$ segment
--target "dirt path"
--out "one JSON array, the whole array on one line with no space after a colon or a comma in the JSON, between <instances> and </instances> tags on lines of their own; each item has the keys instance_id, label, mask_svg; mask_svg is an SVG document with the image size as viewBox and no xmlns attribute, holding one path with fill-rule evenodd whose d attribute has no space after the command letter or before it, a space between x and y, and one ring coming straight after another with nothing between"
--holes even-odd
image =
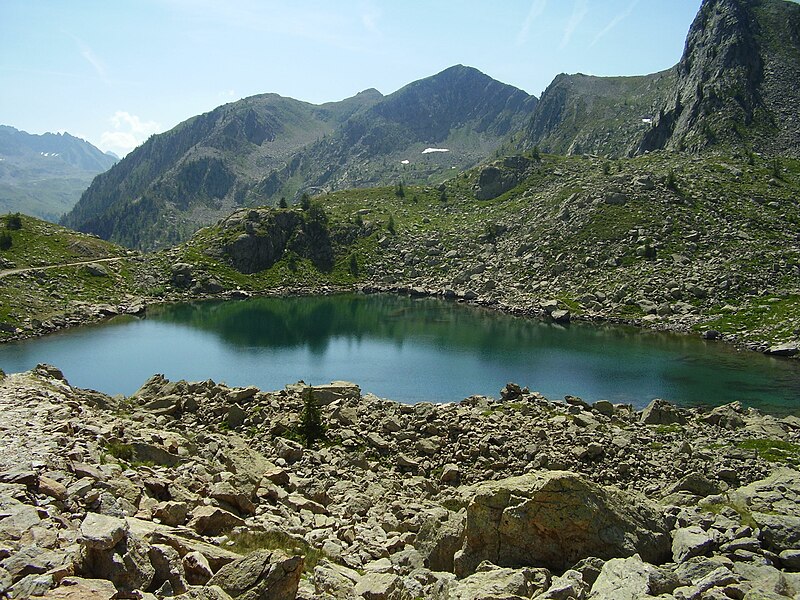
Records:
<instances>
[{"instance_id":1,"label":"dirt path","mask_svg":"<svg viewBox=\"0 0 800 600\"><path fill-rule=\"evenodd\" d=\"M38 267L31 267L5 270L0 272L0 279L12 275L30 272L47 270L52 269L71 266L77 266L89 264L108 262L114 262L122 260L128 257L113 257L109 258L105 258L67 263L57 264Z\"/></svg>"}]
</instances>

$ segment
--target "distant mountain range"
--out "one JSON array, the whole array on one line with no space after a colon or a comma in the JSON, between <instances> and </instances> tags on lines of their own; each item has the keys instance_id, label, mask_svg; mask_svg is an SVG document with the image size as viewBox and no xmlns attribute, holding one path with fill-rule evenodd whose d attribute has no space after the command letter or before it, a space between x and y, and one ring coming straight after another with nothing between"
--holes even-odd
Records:
<instances>
[{"instance_id":1,"label":"distant mountain range","mask_svg":"<svg viewBox=\"0 0 800 600\"><path fill-rule=\"evenodd\" d=\"M40 135L33 135L10 126L0 125L0 213L20 212L55 221L72 208L97 174L106 171L119 160L116 156L105 154L90 143L66 133L61 134L47 133Z\"/></svg>"},{"instance_id":2,"label":"distant mountain range","mask_svg":"<svg viewBox=\"0 0 800 600\"><path fill-rule=\"evenodd\" d=\"M457 66L408 85L387 97L372 89L343 101L316 106L271 94L244 99L191 119L145 142L105 174L97 177L62 223L125 245L145 249L163 247L187 238L192 232L242 206L276 205L282 197L295 202L300 195L401 182L437 184L469 167L517 149L569 154L633 155L658 149L699 152L712 148L729 152L798 155L800 146L800 90L792 83L800 80L800 5L784 0L705 0L688 34L684 54L676 67L660 73L636 77L595 77L579 74L558 76L539 99L469 67Z\"/></svg>"}]
</instances>

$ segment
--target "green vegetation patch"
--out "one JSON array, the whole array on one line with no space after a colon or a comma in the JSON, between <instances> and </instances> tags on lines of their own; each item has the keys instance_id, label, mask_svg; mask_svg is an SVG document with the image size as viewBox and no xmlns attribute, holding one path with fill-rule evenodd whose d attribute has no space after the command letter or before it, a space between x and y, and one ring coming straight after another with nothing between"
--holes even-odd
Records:
<instances>
[{"instance_id":1,"label":"green vegetation patch","mask_svg":"<svg viewBox=\"0 0 800 600\"><path fill-rule=\"evenodd\" d=\"M769 462L776 462L785 463L796 465L800 464L800 445L782 440L770 439L748 439L739 443L738 447L742 449L755 451L761 458Z\"/></svg>"},{"instance_id":2,"label":"green vegetation patch","mask_svg":"<svg viewBox=\"0 0 800 600\"><path fill-rule=\"evenodd\" d=\"M305 540L292 536L280 531L260 531L246 530L239 532L232 532L227 535L229 542L226 548L236 553L245 555L258 550L281 550L292 556L304 556L304 572L313 573L314 569L322 559L330 559L324 552L309 545Z\"/></svg>"}]
</instances>

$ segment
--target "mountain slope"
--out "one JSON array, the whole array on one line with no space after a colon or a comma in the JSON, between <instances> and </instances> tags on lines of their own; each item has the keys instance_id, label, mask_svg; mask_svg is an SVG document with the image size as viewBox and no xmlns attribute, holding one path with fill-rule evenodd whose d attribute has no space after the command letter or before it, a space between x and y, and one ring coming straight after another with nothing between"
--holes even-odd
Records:
<instances>
[{"instance_id":1,"label":"mountain slope","mask_svg":"<svg viewBox=\"0 0 800 600\"><path fill-rule=\"evenodd\" d=\"M499 82L473 68L457 65L431 77L409 84L363 112L355 115L333 134L300 153L292 163L271 178L282 192L293 193L292 180L299 180L316 191L325 191L390 183L401 180L407 183L437 182L448 176L453 167L459 170L471 167L492 155L510 134L521 128L536 105L537 99L516 88ZM432 148L446 152L423 152Z\"/></svg>"},{"instance_id":2,"label":"mountain slope","mask_svg":"<svg viewBox=\"0 0 800 600\"><path fill-rule=\"evenodd\" d=\"M525 132L528 147L539 146L542 151L565 154L596 153L616 156L629 154L637 148L653 117L662 103L662 98L675 83L675 73L674 69L651 75L632 77L594 77L581 74L557 76L544 92Z\"/></svg>"},{"instance_id":3,"label":"mountain slope","mask_svg":"<svg viewBox=\"0 0 800 600\"><path fill-rule=\"evenodd\" d=\"M665 72L641 77L605 78L561 74L544 93L522 141L522 148L538 146L547 151L577 153L586 152L622 156L660 149L699 151L711 147L724 147L730 150L797 156L800 151L800 119L796 110L800 102L800 90L789 82L800 81L800 4L785 0L704 0L688 34L683 55L675 67Z\"/></svg>"},{"instance_id":4,"label":"mountain slope","mask_svg":"<svg viewBox=\"0 0 800 600\"><path fill-rule=\"evenodd\" d=\"M281 196L294 197L307 190L312 192L401 180L414 181L442 180L455 169L470 167L491 155L510 133L522 127L537 99L513 87L495 81L474 69L458 66L410 85L387 97L372 89L344 101L317 106L274 95L257 96L232 103L186 121L167 133L153 137L92 184L71 213L64 218L63 224L133 247L146 248L162 247L180 240L239 206L276 203ZM428 146L444 144L449 152L422 154Z\"/></svg>"},{"instance_id":5,"label":"mountain slope","mask_svg":"<svg viewBox=\"0 0 800 600\"><path fill-rule=\"evenodd\" d=\"M0 213L11 212L20 212L48 219L55 220L73 207L96 174L107 170L116 162L115 158L104 153L89 143L67 133L61 134L46 133L41 135L33 135L9 126L0 125Z\"/></svg>"},{"instance_id":6,"label":"mountain slope","mask_svg":"<svg viewBox=\"0 0 800 600\"><path fill-rule=\"evenodd\" d=\"M92 233L129 246L154 247L178 241L206 222L246 202L247 182L262 173L279 167L298 149L328 132L341 120L375 100L375 94L367 93L336 105L315 106L273 94L256 96L223 106L188 120L166 133L154 136L127 156L106 174L96 179L73 210L63 220L64 225Z\"/></svg>"}]
</instances>

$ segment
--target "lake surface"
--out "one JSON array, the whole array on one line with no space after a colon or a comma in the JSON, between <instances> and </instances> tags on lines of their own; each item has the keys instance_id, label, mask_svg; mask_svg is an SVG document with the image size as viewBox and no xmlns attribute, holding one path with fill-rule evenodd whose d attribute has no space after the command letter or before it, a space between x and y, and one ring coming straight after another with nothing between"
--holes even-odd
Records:
<instances>
[{"instance_id":1,"label":"lake surface","mask_svg":"<svg viewBox=\"0 0 800 600\"><path fill-rule=\"evenodd\" d=\"M720 404L736 400L772 413L796 413L800 407L800 363L735 349L691 336L658 333L629 327L573 323L566 327L432 299L415 300L389 295L348 295L331 297L269 298L151 307L145 320L125 316L102 325L81 328L37 339L0 346L0 367L7 372L26 371L42 361L58 366L73 385L129 395L154 373L163 373L168 379L214 380L237 386L254 385L270 391L300 380L317 385L338 379L356 382L366 392L404 402L459 400L476 393L499 397L499 390L510 380L555 400L569 394L591 401L603 399L643 406L657 396L681 405Z\"/></svg>"}]
</instances>

